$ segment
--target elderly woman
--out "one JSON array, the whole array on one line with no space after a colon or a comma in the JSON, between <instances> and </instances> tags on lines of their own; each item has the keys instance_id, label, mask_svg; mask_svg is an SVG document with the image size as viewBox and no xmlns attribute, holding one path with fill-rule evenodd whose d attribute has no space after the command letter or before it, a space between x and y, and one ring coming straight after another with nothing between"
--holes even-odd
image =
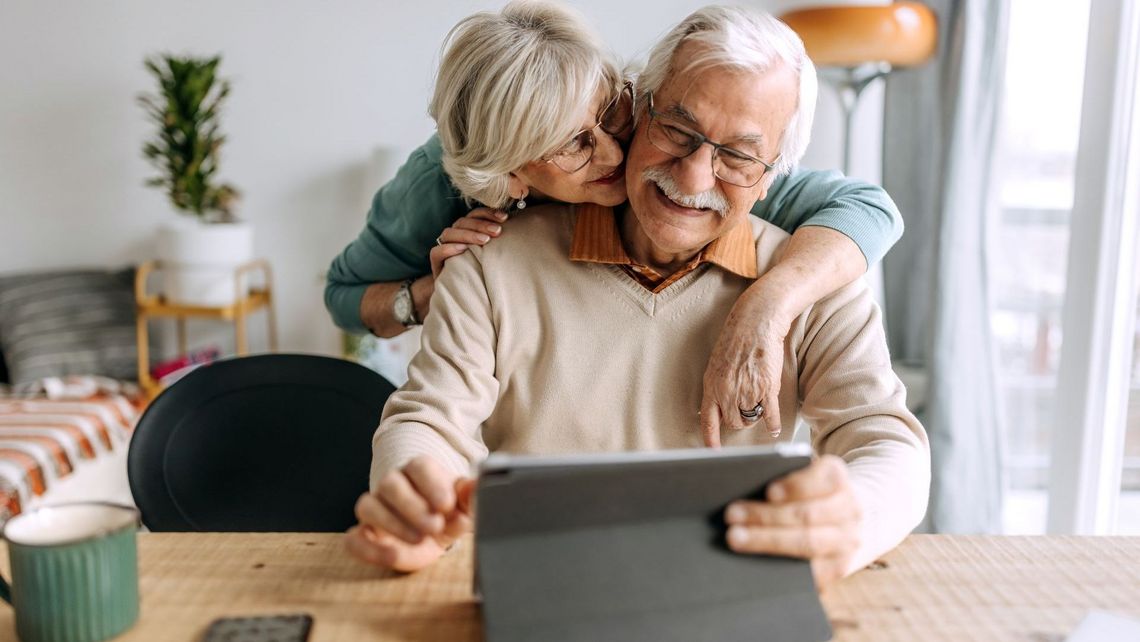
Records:
<instances>
[{"instance_id":1,"label":"elderly woman","mask_svg":"<svg viewBox=\"0 0 1140 642\"><path fill-rule=\"evenodd\" d=\"M555 201L613 206L625 201L624 155L632 117L632 92L611 55L580 16L560 4L514 1L499 12L480 12L461 21L447 37L430 109L439 134L413 153L394 179L376 193L365 229L331 264L325 295L326 305L341 328L391 337L422 321L427 312L436 273L445 259L499 235L502 224L532 202ZM793 320L814 302L856 279L885 253L903 232L896 206L882 190L835 174L794 170L796 136L784 136L774 170L778 173L751 213L794 234L778 265L748 287L729 314L705 370L700 428L707 434L765 424L774 435L780 431L778 396L785 337ZM662 280L649 270L643 270L643 278ZM477 202L494 209L471 209Z\"/></svg>"}]
</instances>

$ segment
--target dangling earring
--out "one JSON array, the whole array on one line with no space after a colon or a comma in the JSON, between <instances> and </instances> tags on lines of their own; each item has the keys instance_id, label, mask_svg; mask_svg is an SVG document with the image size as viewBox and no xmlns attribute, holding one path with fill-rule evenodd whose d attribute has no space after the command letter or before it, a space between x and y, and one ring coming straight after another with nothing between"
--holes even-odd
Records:
<instances>
[{"instance_id":1,"label":"dangling earring","mask_svg":"<svg viewBox=\"0 0 1140 642\"><path fill-rule=\"evenodd\" d=\"M525 200L525 198L521 198L517 201L516 205L516 209L521 210L526 208L527 204Z\"/></svg>"}]
</instances>

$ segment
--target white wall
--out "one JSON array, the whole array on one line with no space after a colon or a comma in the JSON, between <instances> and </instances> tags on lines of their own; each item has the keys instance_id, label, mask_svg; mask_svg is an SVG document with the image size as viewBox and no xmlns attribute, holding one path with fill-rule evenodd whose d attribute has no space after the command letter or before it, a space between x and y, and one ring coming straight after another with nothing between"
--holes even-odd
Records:
<instances>
[{"instance_id":1,"label":"white wall","mask_svg":"<svg viewBox=\"0 0 1140 642\"><path fill-rule=\"evenodd\" d=\"M223 124L229 138L220 173L244 192L239 214L256 225L256 251L275 267L282 349L333 353L339 351L339 336L323 309L321 275L331 259L362 227L368 197L393 164L371 161L378 146L400 159L429 136L433 126L425 111L440 42L453 23L473 11L501 6L502 2L426 0L416 2L265 0L58 2L3 0L0 4L0 273L77 266L119 266L151 258L152 237L159 224L175 216L162 194L141 184L152 173L138 151L150 129L134 97L152 85L141 64L146 55L165 52L224 55L223 74L234 81ZM616 51L627 58L640 55L675 22L703 3L699 0L640 1L584 0L574 3L597 24ZM832 168L839 164L838 112L833 96L824 89L807 165ZM879 95L872 95L860 115L857 174L877 180ZM776 12L804 2L757 2Z\"/></svg>"}]
</instances>

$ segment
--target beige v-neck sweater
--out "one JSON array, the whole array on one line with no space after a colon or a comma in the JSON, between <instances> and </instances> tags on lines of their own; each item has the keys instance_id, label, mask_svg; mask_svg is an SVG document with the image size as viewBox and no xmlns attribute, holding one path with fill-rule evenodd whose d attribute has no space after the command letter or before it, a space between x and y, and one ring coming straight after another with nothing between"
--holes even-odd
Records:
<instances>
[{"instance_id":1,"label":"beige v-neck sweater","mask_svg":"<svg viewBox=\"0 0 1140 642\"><path fill-rule=\"evenodd\" d=\"M419 351L409 366L409 381L389 398L373 442L372 483L417 455L426 454L463 476L491 451L541 454L700 447L698 416L705 365L731 306L752 281L706 263L655 295L615 265L571 262L568 257L576 216L573 205L537 207L512 220L498 240L449 260L435 288ZM925 511L931 475L926 432L905 406L905 389L891 369L879 310L862 280L813 305L793 323L787 339L780 402L784 441L791 440L799 417L810 429L815 452L836 454L845 459L864 514L863 544L851 568L862 566L896 545L919 522ZM789 237L776 227L749 216L757 248L758 273L767 272ZM725 432L722 437L725 446L773 442L764 429Z\"/></svg>"}]
</instances>

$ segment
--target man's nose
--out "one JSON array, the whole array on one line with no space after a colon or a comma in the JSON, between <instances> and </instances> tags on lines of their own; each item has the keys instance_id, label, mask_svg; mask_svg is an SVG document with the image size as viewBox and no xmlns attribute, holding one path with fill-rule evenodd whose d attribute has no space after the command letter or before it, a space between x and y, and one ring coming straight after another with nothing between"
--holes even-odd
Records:
<instances>
[{"instance_id":1,"label":"man's nose","mask_svg":"<svg viewBox=\"0 0 1140 642\"><path fill-rule=\"evenodd\" d=\"M714 188L717 180L713 172L712 161L713 147L706 145L702 145L688 156L674 161L672 172L673 178L680 190L687 194L697 194L705 192Z\"/></svg>"}]
</instances>

